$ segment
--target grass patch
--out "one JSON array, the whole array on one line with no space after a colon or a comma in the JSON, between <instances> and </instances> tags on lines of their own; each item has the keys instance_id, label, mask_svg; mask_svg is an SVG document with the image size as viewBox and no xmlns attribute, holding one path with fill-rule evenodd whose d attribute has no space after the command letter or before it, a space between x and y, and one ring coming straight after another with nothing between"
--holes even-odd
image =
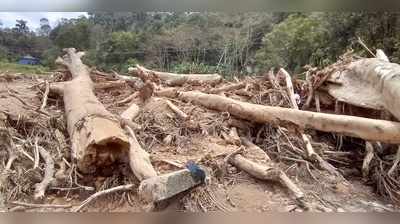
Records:
<instances>
[{"instance_id":1,"label":"grass patch","mask_svg":"<svg viewBox=\"0 0 400 224\"><path fill-rule=\"evenodd\" d=\"M27 74L44 74L45 72L49 72L50 70L49 68L41 65L23 65L15 63L5 62L0 62L0 72L20 73Z\"/></svg>"}]
</instances>

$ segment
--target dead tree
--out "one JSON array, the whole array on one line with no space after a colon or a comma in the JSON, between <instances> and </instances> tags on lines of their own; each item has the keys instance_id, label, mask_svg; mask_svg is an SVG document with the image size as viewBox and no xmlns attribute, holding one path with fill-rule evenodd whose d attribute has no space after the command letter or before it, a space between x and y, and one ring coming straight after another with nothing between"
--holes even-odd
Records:
<instances>
[{"instance_id":1,"label":"dead tree","mask_svg":"<svg viewBox=\"0 0 400 224\"><path fill-rule=\"evenodd\" d=\"M98 100L93 92L93 84L88 67L82 63L81 58L85 52L78 52L73 48L63 49L67 53L63 57L59 57L55 62L68 68L72 76L72 80L62 84L59 89L63 94L68 131L71 139L73 159L76 159L78 167L82 172L89 173L94 172L97 167L109 165L118 159L126 156L129 151L129 142L119 123L118 119L105 109L104 105Z\"/></svg>"}]
</instances>

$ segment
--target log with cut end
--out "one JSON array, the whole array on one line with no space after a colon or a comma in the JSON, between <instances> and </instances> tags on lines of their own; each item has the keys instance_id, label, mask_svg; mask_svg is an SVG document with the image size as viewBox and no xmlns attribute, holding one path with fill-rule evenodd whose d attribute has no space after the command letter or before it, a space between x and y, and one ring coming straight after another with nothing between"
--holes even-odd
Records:
<instances>
[{"instance_id":1,"label":"log with cut end","mask_svg":"<svg viewBox=\"0 0 400 224\"><path fill-rule=\"evenodd\" d=\"M309 128L327 132L341 133L348 136L357 137L368 140L375 141L379 141L396 144L400 143L400 123L382 120L378 120L352 116L342 115L338 115L297 110L293 109L260 105L249 103L239 101L213 94L207 94L195 91L190 91L186 92L178 92L177 97L182 100L203 106L207 108L224 112L229 112L230 114L239 118L260 123L271 123L275 124L290 123L294 124L303 129Z\"/></svg>"},{"instance_id":2,"label":"log with cut end","mask_svg":"<svg viewBox=\"0 0 400 224\"><path fill-rule=\"evenodd\" d=\"M395 63L391 63L382 58L383 56L380 52L379 54L381 58L377 58L362 59L352 62L345 66L345 69L339 69L332 73L326 83L326 88L329 94L338 100L357 106L380 110L384 109L390 112L398 119L400 119L400 101L398 100L400 97L400 65Z\"/></svg>"},{"instance_id":3,"label":"log with cut end","mask_svg":"<svg viewBox=\"0 0 400 224\"><path fill-rule=\"evenodd\" d=\"M193 84L216 84L222 81L222 77L218 74L180 74L164 72L150 70L139 65L137 65L136 68L129 68L130 73L136 73L143 81L147 80L151 80L152 78L156 78L166 82L167 84L172 85L183 85L184 83Z\"/></svg>"},{"instance_id":4,"label":"log with cut end","mask_svg":"<svg viewBox=\"0 0 400 224\"><path fill-rule=\"evenodd\" d=\"M84 54L83 52L76 52L74 48L65 49L66 55L62 58L58 58L56 62L63 65L68 68L72 75L72 81L64 82L62 88L68 131L70 136L72 147L72 155L77 162L78 167L82 172L89 173L94 172L97 167L109 165L115 161L126 156L129 151L129 142L118 121L111 113L107 111L102 103L98 100L93 92L93 84L88 67L82 63L81 58Z\"/></svg>"},{"instance_id":5,"label":"log with cut end","mask_svg":"<svg viewBox=\"0 0 400 224\"><path fill-rule=\"evenodd\" d=\"M180 193L190 189L202 183L202 182L193 178L191 172L187 169L180 170L155 177L150 178L142 181L139 187L139 196L144 200L148 202L158 202L172 197Z\"/></svg>"}]
</instances>

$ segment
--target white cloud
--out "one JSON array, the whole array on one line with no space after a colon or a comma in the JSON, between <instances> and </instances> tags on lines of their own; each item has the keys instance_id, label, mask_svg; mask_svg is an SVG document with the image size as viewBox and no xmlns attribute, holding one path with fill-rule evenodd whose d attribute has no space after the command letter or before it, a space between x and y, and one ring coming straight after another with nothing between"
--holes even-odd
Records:
<instances>
[{"instance_id":1,"label":"white cloud","mask_svg":"<svg viewBox=\"0 0 400 224\"><path fill-rule=\"evenodd\" d=\"M0 21L2 21L3 25L3 27L11 27L15 26L17 18L18 19L22 19L28 21L28 26L32 30L33 30L37 29L40 25L40 20L41 18L45 18L49 19L50 25L53 27L57 25L58 21L62 18L77 18L82 15L87 16L87 12L0 12Z\"/></svg>"}]
</instances>

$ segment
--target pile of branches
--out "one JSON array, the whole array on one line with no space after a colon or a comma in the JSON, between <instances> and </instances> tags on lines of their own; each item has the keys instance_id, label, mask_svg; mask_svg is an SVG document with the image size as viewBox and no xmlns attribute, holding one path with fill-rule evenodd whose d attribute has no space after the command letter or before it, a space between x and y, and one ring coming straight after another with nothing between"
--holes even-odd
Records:
<instances>
[{"instance_id":1,"label":"pile of branches","mask_svg":"<svg viewBox=\"0 0 400 224\"><path fill-rule=\"evenodd\" d=\"M187 209L204 211L217 210L231 211L232 207L216 199L212 189L232 174L232 168L244 171L254 178L280 183L303 209L315 210L315 206L309 203L303 191L290 177L298 174L309 179L310 183L319 182L323 176L330 175L331 184L346 182L349 176L359 176L376 187L377 192L396 203L400 201L399 189L400 173L397 166L400 161L400 152L394 144L400 143L400 124L397 117L397 107L389 102L377 103L375 99L386 99L387 93L369 82L360 83L360 88L371 88L370 92L381 96L361 98L357 95L361 91L354 91L354 97L343 97L341 88L359 88L345 86L356 81L345 79L352 74L371 74L359 67L373 70L380 66L389 66L395 76L400 69L384 59L362 59L347 55L337 63L322 70L311 68L305 73L305 80L296 78L283 69L271 70L262 76L247 77L242 80L225 81L217 74L175 74L150 70L139 65L130 69L131 76L110 74L87 68L80 59L84 54L73 49L66 49L66 55L56 61L68 69L62 73L55 73L51 78L36 86L43 103L38 110L43 120L13 118L10 114L2 113L0 139L4 148L1 165L3 172L0 189L5 198L0 201L16 205L12 210L37 208L68 209L79 211L100 196L123 190L123 199L130 204L136 204L132 198L138 197L153 210L160 203L190 189L198 189L182 199ZM221 139L230 151L220 155L199 155L195 161L172 161L168 158L161 158L160 146L167 146L169 156L189 153L181 150L203 137ZM71 200L72 195L92 195L78 205L68 204L38 204L16 201L33 196L33 200L44 200L50 192L64 195L67 200ZM108 176L99 184L92 184L99 176ZM163 169L159 162L168 164L171 168ZM325 212L330 208L318 206Z\"/></svg>"}]
</instances>

